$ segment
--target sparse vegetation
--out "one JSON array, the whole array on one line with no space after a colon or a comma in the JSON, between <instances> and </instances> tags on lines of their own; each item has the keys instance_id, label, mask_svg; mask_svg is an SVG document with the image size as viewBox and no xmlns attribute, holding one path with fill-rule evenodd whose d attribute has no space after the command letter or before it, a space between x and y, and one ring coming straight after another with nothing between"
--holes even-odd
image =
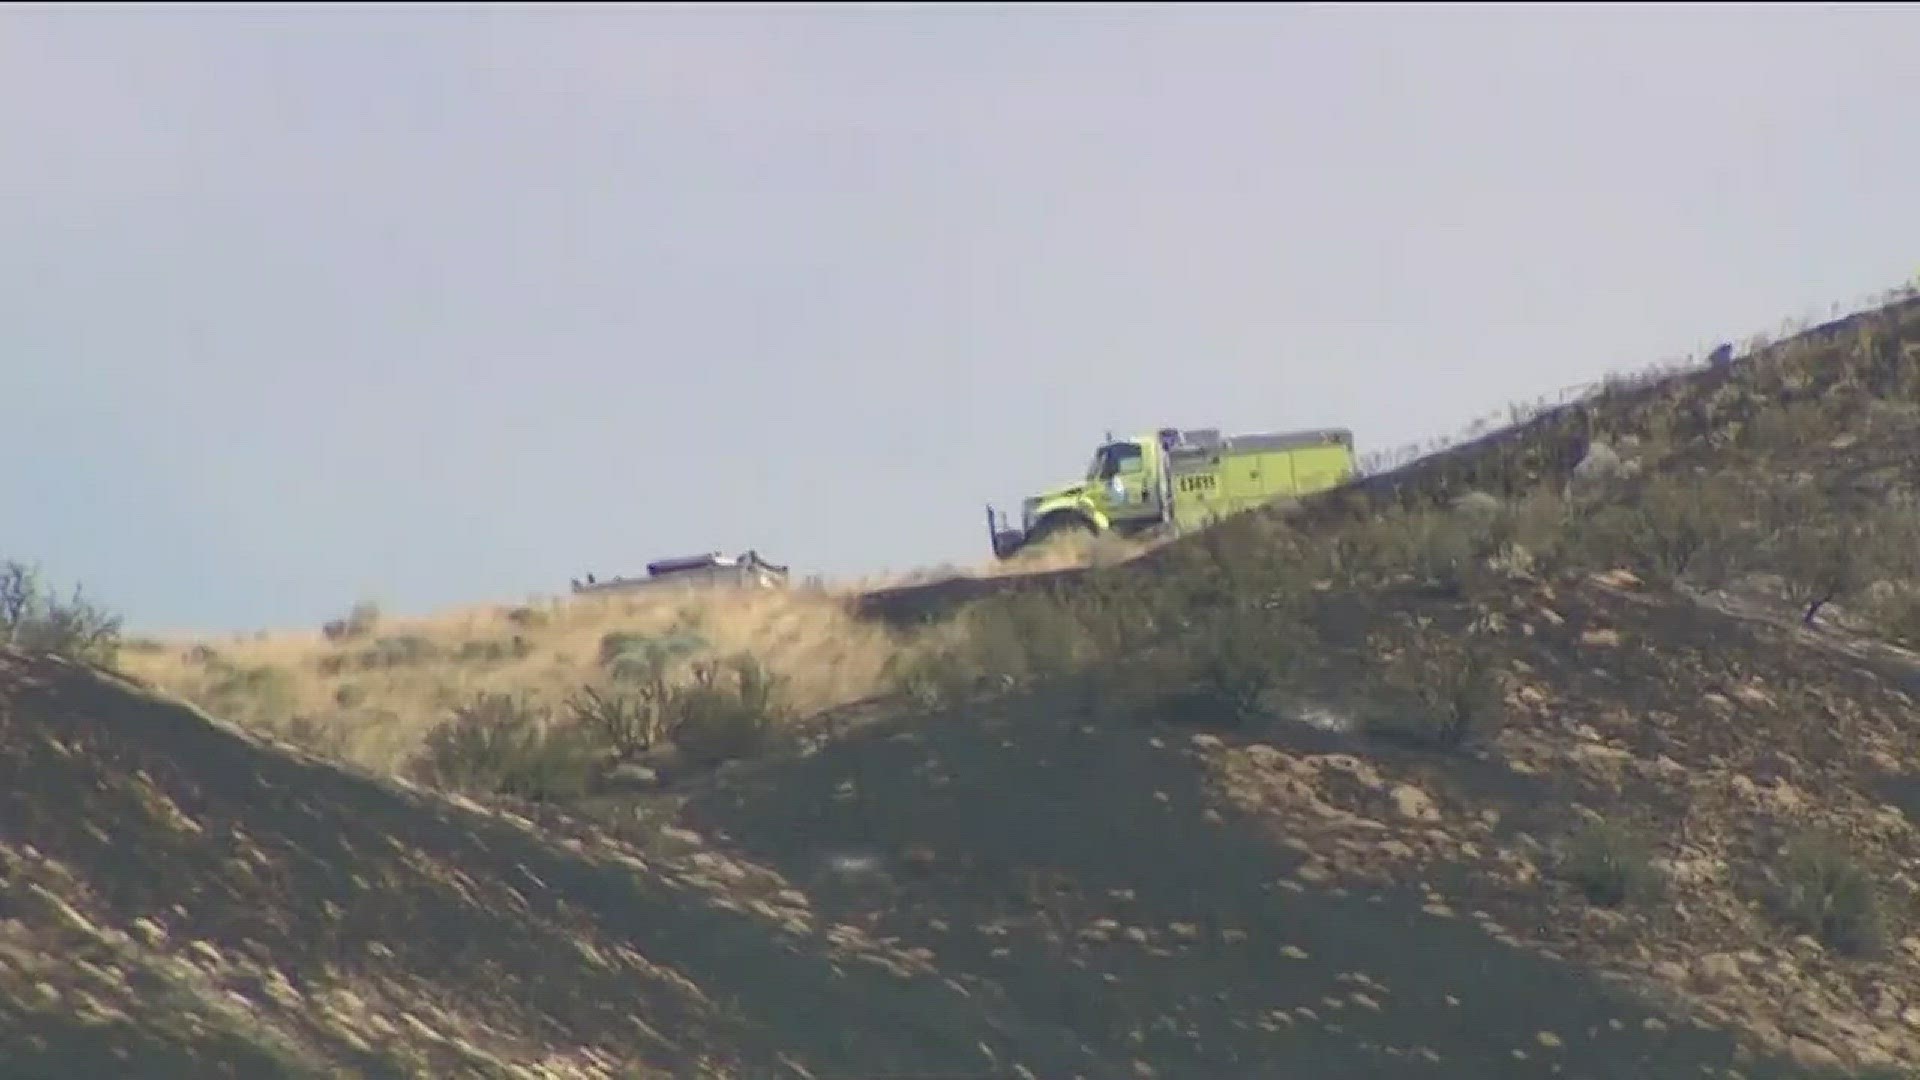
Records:
<instances>
[{"instance_id":1,"label":"sparse vegetation","mask_svg":"<svg viewBox=\"0 0 1920 1080\"><path fill-rule=\"evenodd\" d=\"M1480 643L1429 633L1389 659L1377 680L1365 717L1365 733L1383 742L1427 749L1451 751L1463 748L1498 733L1503 709L1500 687L1490 651Z\"/></svg>"},{"instance_id":2,"label":"sparse vegetation","mask_svg":"<svg viewBox=\"0 0 1920 1080\"><path fill-rule=\"evenodd\" d=\"M589 790L601 757L584 729L574 724L554 723L545 709L513 695L484 693L454 710L452 716L429 734L410 771L421 780L452 790L501 794L537 801L581 795Z\"/></svg>"},{"instance_id":3,"label":"sparse vegetation","mask_svg":"<svg viewBox=\"0 0 1920 1080\"><path fill-rule=\"evenodd\" d=\"M406 634L380 638L359 654L358 663L364 669L394 667L421 663L437 657L440 651L431 641L418 634Z\"/></svg>"},{"instance_id":4,"label":"sparse vegetation","mask_svg":"<svg viewBox=\"0 0 1920 1080\"><path fill-rule=\"evenodd\" d=\"M728 659L725 663L707 662L694 665L694 682L671 697L670 737L687 758L698 765L709 766L755 754L770 742L790 713L782 697L787 680L770 672L754 658L743 654Z\"/></svg>"},{"instance_id":5,"label":"sparse vegetation","mask_svg":"<svg viewBox=\"0 0 1920 1080\"><path fill-rule=\"evenodd\" d=\"M1648 847L1636 832L1619 823L1611 821L1590 821L1572 837L1562 863L1562 872L1590 901L1607 906L1641 902L1652 896L1658 888L1659 880Z\"/></svg>"},{"instance_id":6,"label":"sparse vegetation","mask_svg":"<svg viewBox=\"0 0 1920 1080\"><path fill-rule=\"evenodd\" d=\"M116 663L122 640L121 619L92 603L77 584L66 600L44 582L37 567L23 561L11 560L0 564L0 643L32 652L50 653L80 662L109 667Z\"/></svg>"},{"instance_id":7,"label":"sparse vegetation","mask_svg":"<svg viewBox=\"0 0 1920 1080\"><path fill-rule=\"evenodd\" d=\"M353 606L345 618L329 621L323 628L323 633L328 641L343 642L371 634L379 624L381 616L377 605L370 602L362 602Z\"/></svg>"},{"instance_id":8,"label":"sparse vegetation","mask_svg":"<svg viewBox=\"0 0 1920 1080\"><path fill-rule=\"evenodd\" d=\"M1585 561L1595 567L1612 564L1629 566L1647 580L1672 585L1699 568L1705 560L1732 558L1734 539L1743 533L1744 509L1738 489L1725 477L1684 477L1661 475L1647 483L1632 502L1607 506L1596 511L1582 533Z\"/></svg>"},{"instance_id":9,"label":"sparse vegetation","mask_svg":"<svg viewBox=\"0 0 1920 1080\"><path fill-rule=\"evenodd\" d=\"M1787 925L1813 935L1829 947L1851 954L1862 955L1877 952L1885 942L1884 914L1873 876L1838 837L1808 831L1790 839L1784 849L1780 872L1779 912Z\"/></svg>"},{"instance_id":10,"label":"sparse vegetation","mask_svg":"<svg viewBox=\"0 0 1920 1080\"><path fill-rule=\"evenodd\" d=\"M672 733L671 704L672 689L663 683L607 693L590 686L581 688L567 703L574 720L594 733L622 759L637 757L664 744Z\"/></svg>"},{"instance_id":11,"label":"sparse vegetation","mask_svg":"<svg viewBox=\"0 0 1920 1080\"><path fill-rule=\"evenodd\" d=\"M1910 559L1916 536L1911 512L1882 508L1839 517L1808 494L1797 491L1782 498L1781 528L1773 539L1770 552L1784 577L1788 596L1798 607L1802 622L1811 626L1824 606L1859 594L1885 571L1899 571Z\"/></svg>"}]
</instances>

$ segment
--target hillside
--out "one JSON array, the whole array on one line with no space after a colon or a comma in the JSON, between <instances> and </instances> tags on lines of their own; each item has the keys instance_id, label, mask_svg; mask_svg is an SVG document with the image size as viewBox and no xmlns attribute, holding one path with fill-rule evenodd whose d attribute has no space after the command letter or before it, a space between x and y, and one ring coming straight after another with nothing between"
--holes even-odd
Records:
<instances>
[{"instance_id":1,"label":"hillside","mask_svg":"<svg viewBox=\"0 0 1920 1080\"><path fill-rule=\"evenodd\" d=\"M365 617L306 635L122 650L123 679L17 650L2 654L5 1046L28 1046L21 1073L231 1074L876 1076L1884 1076L1920 1074L1920 755L1912 694L1920 681L1920 586L1909 556L1920 536L1920 301L1906 299L1697 372L1620 388L1328 495L1249 516L1118 565L850 596L820 590L558 602L395 623Z\"/></svg>"},{"instance_id":2,"label":"hillside","mask_svg":"<svg viewBox=\"0 0 1920 1080\"><path fill-rule=\"evenodd\" d=\"M0 663L6 722L0 840L6 907L0 1028L9 1076L453 1076L1182 1076L1315 1066L1317 1076L1514 1075L1528 1061L1575 1064L1570 1076L1662 1076L1737 1060L1726 1035L1673 1023L1576 972L1495 942L1466 922L1424 914L1408 889L1345 896L1282 888L1289 861L1246 832L1215 823L1182 740L990 716L917 734L871 731L821 756L778 762L684 793L683 827L627 821L619 837L547 814L535 821L347 774L68 665L7 653ZM850 771L871 786L851 805L834 797ZM837 871L832 857L870 854L873 865ZM927 763L939 762L950 782L928 784ZM1745 1076L1788 1075L1746 1063Z\"/></svg>"}]
</instances>

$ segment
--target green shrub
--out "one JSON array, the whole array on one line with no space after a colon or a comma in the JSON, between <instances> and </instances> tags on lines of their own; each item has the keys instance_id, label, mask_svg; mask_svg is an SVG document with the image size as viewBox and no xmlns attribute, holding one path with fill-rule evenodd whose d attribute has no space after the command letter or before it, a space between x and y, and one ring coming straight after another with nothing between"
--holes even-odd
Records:
<instances>
[{"instance_id":1,"label":"green shrub","mask_svg":"<svg viewBox=\"0 0 1920 1080\"><path fill-rule=\"evenodd\" d=\"M1629 830L1614 823L1596 822L1589 824L1574 836L1562 864L1562 873L1592 901L1606 905L1637 902L1652 895L1657 888L1658 878L1648 848Z\"/></svg>"},{"instance_id":2,"label":"green shrub","mask_svg":"<svg viewBox=\"0 0 1920 1080\"><path fill-rule=\"evenodd\" d=\"M1885 926L1880 901L1870 873L1838 838L1807 832L1792 839L1786 846L1779 900L1780 915L1787 924L1808 933L1839 951L1860 954L1875 952L1884 942Z\"/></svg>"},{"instance_id":3,"label":"green shrub","mask_svg":"<svg viewBox=\"0 0 1920 1080\"><path fill-rule=\"evenodd\" d=\"M890 655L882 674L884 683L892 694L902 697L920 709L937 710L959 704L986 687L988 678L968 641L950 642Z\"/></svg>"},{"instance_id":4,"label":"green shrub","mask_svg":"<svg viewBox=\"0 0 1920 1080\"><path fill-rule=\"evenodd\" d=\"M692 764L708 766L753 754L764 748L788 713L781 699L786 679L769 672L751 656L738 655L722 663L706 662L695 664L693 684L676 689L670 716L673 742Z\"/></svg>"},{"instance_id":5,"label":"green shrub","mask_svg":"<svg viewBox=\"0 0 1920 1080\"><path fill-rule=\"evenodd\" d=\"M1387 666L1362 717L1366 734L1382 741L1430 749L1455 750L1495 735L1503 718L1504 700L1490 654L1476 642L1434 637L1415 643Z\"/></svg>"},{"instance_id":6,"label":"green shrub","mask_svg":"<svg viewBox=\"0 0 1920 1080\"><path fill-rule=\"evenodd\" d=\"M709 766L762 749L789 714L782 697L786 680L767 671L756 659L742 653L721 662L694 663L689 681L671 682L662 667L656 666L645 681L633 683L616 682L610 690L583 686L567 702L573 724L621 758L630 758L671 742L696 766Z\"/></svg>"},{"instance_id":7,"label":"green shrub","mask_svg":"<svg viewBox=\"0 0 1920 1080\"><path fill-rule=\"evenodd\" d=\"M1376 580L1411 579L1414 583L1459 595L1469 593L1485 576L1486 564L1516 540L1518 521L1510 504L1478 493L1464 497L1458 506L1448 509L1388 509L1376 516L1349 523L1307 555L1318 558L1333 577L1351 584L1369 584Z\"/></svg>"},{"instance_id":8,"label":"green shrub","mask_svg":"<svg viewBox=\"0 0 1920 1080\"><path fill-rule=\"evenodd\" d=\"M1659 476L1645 485L1632 503L1600 507L1578 529L1577 549L1584 562L1596 568L1625 564L1650 580L1672 583L1697 570L1719 565L1732 558L1749 509L1731 481Z\"/></svg>"},{"instance_id":9,"label":"green shrub","mask_svg":"<svg viewBox=\"0 0 1920 1080\"><path fill-rule=\"evenodd\" d=\"M1069 673L1089 657L1089 637L1073 604L1054 593L1030 593L990 601L970 609L968 631L977 664L985 672L1018 683Z\"/></svg>"},{"instance_id":10,"label":"green shrub","mask_svg":"<svg viewBox=\"0 0 1920 1080\"><path fill-rule=\"evenodd\" d=\"M65 601L51 588L43 584L38 569L23 562L10 560L0 565L0 643L27 651L57 655L79 662L108 668L116 661L122 638L122 619L92 604L77 585Z\"/></svg>"},{"instance_id":11,"label":"green shrub","mask_svg":"<svg viewBox=\"0 0 1920 1080\"><path fill-rule=\"evenodd\" d=\"M1288 685L1299 669L1302 659L1313 654L1313 632L1288 603L1256 595L1222 603L1209 611L1198 612L1178 636L1140 667L1166 690L1161 699L1178 713L1199 720L1213 719L1235 724L1261 716L1269 693Z\"/></svg>"},{"instance_id":12,"label":"green shrub","mask_svg":"<svg viewBox=\"0 0 1920 1080\"><path fill-rule=\"evenodd\" d=\"M696 655L709 647L705 639L694 633L682 631L656 636L624 631L613 631L602 636L599 655L600 662L616 681L635 684L655 681L677 661Z\"/></svg>"},{"instance_id":13,"label":"green shrub","mask_svg":"<svg viewBox=\"0 0 1920 1080\"><path fill-rule=\"evenodd\" d=\"M1070 591L1055 590L1028 592L976 601L956 616L954 638L901 653L888 661L885 677L892 691L925 708L947 707L981 694L1046 684L1110 664L1135 652L1142 641L1152 636L1153 624L1139 595L1128 596L1097 575Z\"/></svg>"},{"instance_id":14,"label":"green shrub","mask_svg":"<svg viewBox=\"0 0 1920 1080\"><path fill-rule=\"evenodd\" d=\"M429 734L419 754L410 764L410 772L421 780L451 790L503 794L536 801L545 801L582 795L589 790L603 760L601 750L589 733L573 724L551 724L547 711L507 694L481 694L455 709L452 716Z\"/></svg>"},{"instance_id":15,"label":"green shrub","mask_svg":"<svg viewBox=\"0 0 1920 1080\"><path fill-rule=\"evenodd\" d=\"M1910 511L1884 507L1871 511L1851 513L1821 501L1814 492L1796 491L1781 497L1772 516L1780 524L1763 548L1768 559L1785 580L1788 596L1799 606L1803 623L1810 625L1827 603L1848 599L1867 587L1881 572L1905 570L1916 538Z\"/></svg>"}]
</instances>

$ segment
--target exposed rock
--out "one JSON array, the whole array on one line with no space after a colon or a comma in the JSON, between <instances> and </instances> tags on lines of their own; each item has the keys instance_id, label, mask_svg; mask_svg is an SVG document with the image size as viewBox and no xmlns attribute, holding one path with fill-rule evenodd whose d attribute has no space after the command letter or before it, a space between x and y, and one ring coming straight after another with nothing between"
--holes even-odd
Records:
<instances>
[{"instance_id":1,"label":"exposed rock","mask_svg":"<svg viewBox=\"0 0 1920 1080\"><path fill-rule=\"evenodd\" d=\"M1410 784L1401 784L1394 787L1390 794L1396 811L1401 817L1419 821L1438 821L1441 815L1429 795L1420 788Z\"/></svg>"},{"instance_id":2,"label":"exposed rock","mask_svg":"<svg viewBox=\"0 0 1920 1080\"><path fill-rule=\"evenodd\" d=\"M638 788L649 788L659 785L659 776L655 769L635 763L627 762L615 766L607 776L616 786Z\"/></svg>"},{"instance_id":3,"label":"exposed rock","mask_svg":"<svg viewBox=\"0 0 1920 1080\"><path fill-rule=\"evenodd\" d=\"M1803 1036L1794 1036L1787 1041L1787 1054L1798 1064L1810 1069L1839 1069L1843 1063L1841 1057L1825 1046Z\"/></svg>"},{"instance_id":4,"label":"exposed rock","mask_svg":"<svg viewBox=\"0 0 1920 1080\"><path fill-rule=\"evenodd\" d=\"M1741 981L1744 977L1740 963L1734 956L1724 953L1717 953L1701 957L1696 963L1695 967L1700 980L1706 986L1717 987Z\"/></svg>"}]
</instances>

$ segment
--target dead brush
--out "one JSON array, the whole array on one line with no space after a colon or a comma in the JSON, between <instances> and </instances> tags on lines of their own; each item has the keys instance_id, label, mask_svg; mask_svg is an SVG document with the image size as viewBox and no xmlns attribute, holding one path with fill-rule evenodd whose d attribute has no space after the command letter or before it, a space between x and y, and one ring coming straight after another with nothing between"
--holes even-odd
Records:
<instances>
[{"instance_id":1,"label":"dead brush","mask_svg":"<svg viewBox=\"0 0 1920 1080\"><path fill-rule=\"evenodd\" d=\"M672 726L668 710L669 692L649 686L606 693L587 685L568 697L565 706L575 721L593 733L621 759L637 757L661 746L671 738Z\"/></svg>"}]
</instances>

